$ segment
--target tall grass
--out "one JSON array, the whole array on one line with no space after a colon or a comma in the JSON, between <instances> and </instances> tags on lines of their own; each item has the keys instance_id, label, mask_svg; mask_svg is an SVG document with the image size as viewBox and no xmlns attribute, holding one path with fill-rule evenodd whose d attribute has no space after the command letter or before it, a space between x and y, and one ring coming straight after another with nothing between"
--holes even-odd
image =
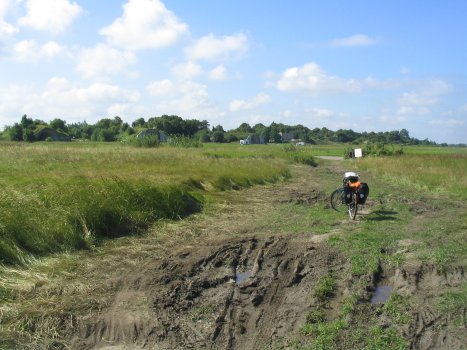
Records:
<instances>
[{"instance_id":1,"label":"tall grass","mask_svg":"<svg viewBox=\"0 0 467 350\"><path fill-rule=\"evenodd\" d=\"M467 154L445 154L441 155L433 154L409 154L398 157L366 158L355 162L356 167L361 170L366 170L393 184L401 184L432 192L451 195L458 199L467 199L467 178L466 174L467 164Z\"/></svg>"},{"instance_id":2,"label":"tall grass","mask_svg":"<svg viewBox=\"0 0 467 350\"><path fill-rule=\"evenodd\" d=\"M55 252L86 248L101 239L139 232L156 220L166 218L179 218L199 210L202 206L205 196L210 195L206 190L217 191L242 188L260 183L277 181L289 175L285 159L275 158L262 159L242 158L214 158L205 155L201 149L183 149L168 147L161 147L149 149L118 145L72 143L68 144L45 143L33 144L22 144L0 143L0 259L1 263L16 263L25 261L31 256L38 256Z\"/></svg>"}]
</instances>

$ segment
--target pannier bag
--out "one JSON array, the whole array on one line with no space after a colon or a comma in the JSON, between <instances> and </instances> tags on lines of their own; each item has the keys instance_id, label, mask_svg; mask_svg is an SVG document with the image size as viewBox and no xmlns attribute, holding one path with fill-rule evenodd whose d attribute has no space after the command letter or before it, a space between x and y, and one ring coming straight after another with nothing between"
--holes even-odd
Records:
<instances>
[{"instance_id":1,"label":"pannier bag","mask_svg":"<svg viewBox=\"0 0 467 350\"><path fill-rule=\"evenodd\" d=\"M358 204L365 204L367 197L368 199L369 192L369 188L367 184L368 183L361 183L361 185L359 189L357 191L357 200Z\"/></svg>"},{"instance_id":2,"label":"pannier bag","mask_svg":"<svg viewBox=\"0 0 467 350\"><path fill-rule=\"evenodd\" d=\"M343 202L346 204L348 204L352 202L352 191L348 186L344 186L344 190L343 197L344 195Z\"/></svg>"}]
</instances>

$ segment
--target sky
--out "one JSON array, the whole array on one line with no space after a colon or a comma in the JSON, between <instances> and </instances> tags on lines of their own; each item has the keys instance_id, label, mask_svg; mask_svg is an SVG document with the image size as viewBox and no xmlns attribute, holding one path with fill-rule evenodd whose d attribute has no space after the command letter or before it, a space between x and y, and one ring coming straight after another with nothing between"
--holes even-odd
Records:
<instances>
[{"instance_id":1,"label":"sky","mask_svg":"<svg viewBox=\"0 0 467 350\"><path fill-rule=\"evenodd\" d=\"M71 123L86 121L92 124L101 119L118 116L130 124L138 118L148 118L167 114L189 119L207 120L211 126L222 125L227 131L243 123L268 125L273 122L291 125L301 124L310 128L351 129L358 131L385 131L407 129L412 137L450 143L467 143L467 1L409 0L377 1L246 0L0 0L0 129L20 121L22 115L48 122L57 117Z\"/></svg>"}]
</instances>

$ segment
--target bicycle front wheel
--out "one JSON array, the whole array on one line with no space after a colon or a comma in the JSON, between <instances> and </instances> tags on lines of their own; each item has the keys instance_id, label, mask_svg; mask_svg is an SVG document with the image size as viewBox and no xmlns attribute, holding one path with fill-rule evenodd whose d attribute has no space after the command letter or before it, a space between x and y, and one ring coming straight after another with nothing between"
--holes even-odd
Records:
<instances>
[{"instance_id":1,"label":"bicycle front wheel","mask_svg":"<svg viewBox=\"0 0 467 350\"><path fill-rule=\"evenodd\" d=\"M330 199L331 201L331 206L334 210L342 212L345 212L344 193L343 189L342 188L338 188L332 192Z\"/></svg>"},{"instance_id":2,"label":"bicycle front wheel","mask_svg":"<svg viewBox=\"0 0 467 350\"><path fill-rule=\"evenodd\" d=\"M348 211L349 215L352 220L355 220L358 209L357 198L355 193L353 193L352 197L352 201L348 206Z\"/></svg>"}]
</instances>

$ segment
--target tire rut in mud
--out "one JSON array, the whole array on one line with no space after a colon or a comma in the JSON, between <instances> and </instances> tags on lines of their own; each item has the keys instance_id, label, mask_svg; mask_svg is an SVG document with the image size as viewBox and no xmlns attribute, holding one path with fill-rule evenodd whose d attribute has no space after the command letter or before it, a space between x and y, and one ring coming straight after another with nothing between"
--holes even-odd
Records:
<instances>
[{"instance_id":1,"label":"tire rut in mud","mask_svg":"<svg viewBox=\"0 0 467 350\"><path fill-rule=\"evenodd\" d=\"M182 349L193 348L228 349L236 348L261 349L277 342L286 342L288 337L292 337L305 322L307 311L312 305L312 290L319 278L333 269L342 269L346 263L336 252L305 238L274 237L266 239L253 238L223 243L213 247L200 247L179 252L153 266L136 273L133 279L120 287L113 305L102 317L84 320L72 343L73 348L100 348L108 346L142 347L162 349Z\"/></svg>"}]
</instances>

